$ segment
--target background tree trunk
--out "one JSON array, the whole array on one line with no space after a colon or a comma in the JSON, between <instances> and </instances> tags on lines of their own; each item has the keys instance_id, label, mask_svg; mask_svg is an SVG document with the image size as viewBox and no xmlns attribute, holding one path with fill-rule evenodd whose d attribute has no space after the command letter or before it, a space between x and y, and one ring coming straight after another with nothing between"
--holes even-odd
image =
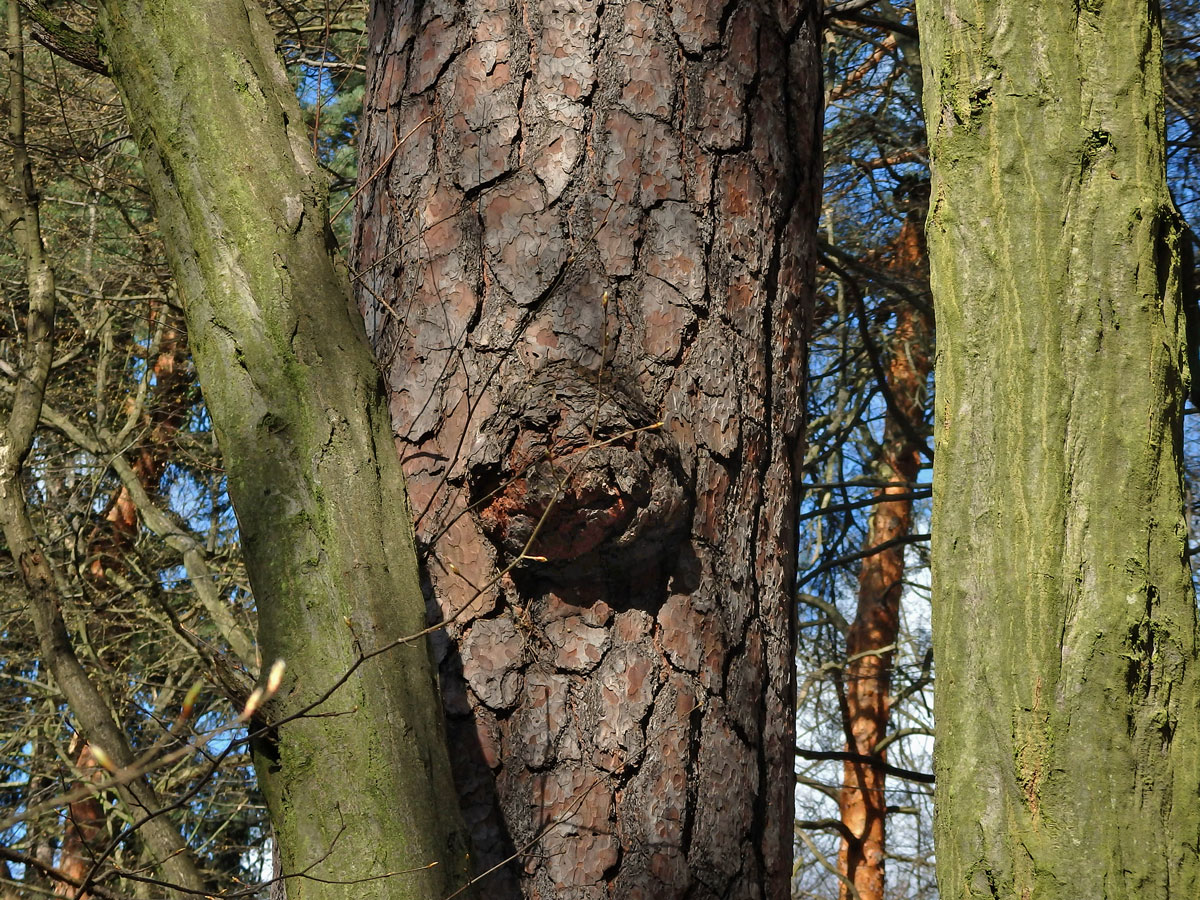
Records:
<instances>
[{"instance_id":1,"label":"background tree trunk","mask_svg":"<svg viewBox=\"0 0 1200 900\"><path fill-rule=\"evenodd\" d=\"M1193 898L1200 889L1200 759L1195 598L1184 561L1185 535L1180 479L1184 346L1177 277L1179 222L1165 188L1158 4L1129 0L1102 3L930 2L918 2L934 181L928 230L938 330L933 586L937 727L937 856L941 897Z\"/></svg>"},{"instance_id":2,"label":"background tree trunk","mask_svg":"<svg viewBox=\"0 0 1200 900\"><path fill-rule=\"evenodd\" d=\"M146 492L155 496L164 470L171 458L172 441L185 419L188 409L186 393L191 384L185 366L187 350L174 322L165 324L157 320L172 315L163 305L151 313L161 337L152 367L154 375L153 401L147 410L145 398L135 396L126 398L126 405L140 418L143 429L139 443L132 451L133 461L130 466ZM88 541L89 571L96 583L105 583L105 568L123 569L125 562L124 557L136 542L139 531L138 508L129 490L122 486L113 495L104 514L106 527L97 525ZM140 401L142 410L135 409Z\"/></svg>"},{"instance_id":3,"label":"background tree trunk","mask_svg":"<svg viewBox=\"0 0 1200 900\"><path fill-rule=\"evenodd\" d=\"M290 666L281 696L264 710L267 722L313 710L259 736L255 748L259 783L268 800L291 900L326 897L444 898L462 884L466 841L454 808L443 726L426 641L421 638L364 661L364 656L422 628L425 621L412 542L411 516L379 378L329 232L325 180L311 152L294 95L274 50L274 36L255 2L155 3L105 2L100 17L110 64L139 146L188 318L188 335L225 463L259 615L259 642L266 660L283 657Z\"/></svg>"},{"instance_id":4,"label":"background tree trunk","mask_svg":"<svg viewBox=\"0 0 1200 900\"><path fill-rule=\"evenodd\" d=\"M521 860L484 885L486 895L561 898L787 897L793 813L795 503L803 429L805 354L819 170L816 5L545 1L508 5L384 2L374 4L362 176L355 263L370 332L385 370L436 613L451 623L438 651L459 789L481 869L519 851Z\"/></svg>"},{"instance_id":5,"label":"background tree trunk","mask_svg":"<svg viewBox=\"0 0 1200 900\"><path fill-rule=\"evenodd\" d=\"M89 796L68 804L59 851L58 870L79 883L90 873L94 862L104 850L108 840L105 811L97 796ZM73 744L70 749L74 752L74 764L79 770L79 778L70 785L72 790L82 786L85 779L95 782L103 781L104 771L97 763L88 745L77 746ZM53 889L54 895L68 897L74 900L91 900L92 895L86 891L81 893L75 885L65 882L57 882Z\"/></svg>"},{"instance_id":6,"label":"background tree trunk","mask_svg":"<svg viewBox=\"0 0 1200 900\"><path fill-rule=\"evenodd\" d=\"M846 709L847 751L879 761L845 760L839 806L845 828L839 854L839 871L847 879L841 883L840 900L853 900L847 884L855 886L859 900L884 900L887 810L885 752L877 749L886 736L890 714L892 666L900 623L900 601L904 589L905 545L900 543L867 556L860 567L857 611L846 638L847 663L844 674ZM871 512L867 549L910 535L913 509L912 489L921 465L921 447L909 436L924 432L926 385L932 362L933 324L928 313L907 302L898 305L885 377L895 408L887 411L875 475L898 483L875 492L882 499ZM927 267L922 223L911 213L897 236L890 268L908 279L919 277Z\"/></svg>"}]
</instances>

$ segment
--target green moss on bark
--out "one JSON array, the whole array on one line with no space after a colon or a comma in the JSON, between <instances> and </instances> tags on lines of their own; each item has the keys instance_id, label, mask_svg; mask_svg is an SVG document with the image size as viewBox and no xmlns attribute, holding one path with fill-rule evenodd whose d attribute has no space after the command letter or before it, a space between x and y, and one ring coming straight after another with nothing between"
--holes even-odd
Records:
<instances>
[{"instance_id":1,"label":"green moss on bark","mask_svg":"<svg viewBox=\"0 0 1200 900\"><path fill-rule=\"evenodd\" d=\"M313 159L290 86L274 53L273 36L255 3L230 0L194 2L104 2L101 19L110 65L138 141L187 313L190 341L224 458L258 608L263 659L284 658L290 665L282 693L267 713L277 719L316 700L370 651L424 627L424 603L418 580L410 513L377 371L349 293L348 277L329 247L324 177ZM442 898L460 886L467 870L465 843L449 772L440 708L426 642L419 639L366 662L311 716L290 721L255 746L259 779L271 809L285 873L306 873L288 883L289 900L332 897Z\"/></svg>"}]
</instances>

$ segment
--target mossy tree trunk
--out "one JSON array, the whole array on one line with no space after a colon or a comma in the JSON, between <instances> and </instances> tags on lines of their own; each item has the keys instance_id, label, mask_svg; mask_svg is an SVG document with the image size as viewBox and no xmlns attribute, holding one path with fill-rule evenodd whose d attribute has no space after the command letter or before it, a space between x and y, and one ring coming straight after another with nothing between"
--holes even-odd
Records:
<instances>
[{"instance_id":1,"label":"mossy tree trunk","mask_svg":"<svg viewBox=\"0 0 1200 900\"><path fill-rule=\"evenodd\" d=\"M405 643L358 666L361 656L424 627L424 608L417 577L410 512L380 380L328 228L325 178L314 160L291 87L274 52L274 37L254 0L206 0L202 3L107 0L100 11L103 39L151 185L175 276L186 305L189 342L222 451L259 615L263 659L284 658L289 666L282 693L264 712L273 721L305 709L348 674L341 686L309 716L291 719L256 742L255 763L275 828L290 898L443 898L461 884L466 855L449 773L441 711L425 639Z\"/></svg>"},{"instance_id":2,"label":"mossy tree trunk","mask_svg":"<svg viewBox=\"0 0 1200 900\"><path fill-rule=\"evenodd\" d=\"M484 885L489 898L787 898L793 837L795 508L804 419L805 350L819 181L817 3L537 0L515 3L380 0L373 6L363 177L355 266L388 383L438 613L452 620L441 663L459 788L482 866L519 858Z\"/></svg>"},{"instance_id":3,"label":"mossy tree trunk","mask_svg":"<svg viewBox=\"0 0 1200 900\"><path fill-rule=\"evenodd\" d=\"M937 731L937 855L941 898L1194 898L1200 890L1200 738L1196 668L1196 602L1187 572L1180 467L1185 350L1177 280L1178 219L1165 188L1158 5L1139 0L1034 2L918 2L934 180L928 230L938 331L933 569Z\"/></svg>"}]
</instances>

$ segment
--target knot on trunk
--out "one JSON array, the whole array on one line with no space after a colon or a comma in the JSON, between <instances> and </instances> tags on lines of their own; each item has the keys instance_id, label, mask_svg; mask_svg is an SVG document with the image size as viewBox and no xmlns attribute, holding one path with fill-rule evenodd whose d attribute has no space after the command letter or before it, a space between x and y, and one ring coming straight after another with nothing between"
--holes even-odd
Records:
<instances>
[{"instance_id":1,"label":"knot on trunk","mask_svg":"<svg viewBox=\"0 0 1200 900\"><path fill-rule=\"evenodd\" d=\"M624 566L659 554L678 541L688 523L690 502L677 447L662 431L652 410L610 374L587 371L559 362L506 389L496 413L483 423L467 469L473 513L487 536L509 560L524 554L545 558L538 569L557 581L572 581L611 566Z\"/></svg>"}]
</instances>

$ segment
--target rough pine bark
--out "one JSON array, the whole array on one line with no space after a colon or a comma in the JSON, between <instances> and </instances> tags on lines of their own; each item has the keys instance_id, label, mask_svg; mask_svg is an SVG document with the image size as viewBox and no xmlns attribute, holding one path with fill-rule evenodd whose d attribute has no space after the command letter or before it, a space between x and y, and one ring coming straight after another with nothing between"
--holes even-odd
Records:
<instances>
[{"instance_id":1,"label":"rough pine bark","mask_svg":"<svg viewBox=\"0 0 1200 900\"><path fill-rule=\"evenodd\" d=\"M846 759L839 802L841 822L846 826L839 852L839 871L845 878L840 887L840 900L854 900L849 884L857 891L857 900L884 900L887 809L885 764L887 751L877 749L886 736L890 716L892 664L900 623L900 606L905 568L903 542L867 556L860 567L857 611L847 635L844 678L848 737L847 751L872 760ZM894 405L885 416L884 434L875 465L877 476L898 483L875 492L879 501L872 509L867 543L868 549L911 534L913 508L912 489L921 465L921 447L911 438L925 420L926 383L932 364L933 324L928 313L907 302L898 305L885 377ZM910 215L897 237L890 268L907 278L925 278L926 259L922 223Z\"/></svg>"},{"instance_id":2,"label":"rough pine bark","mask_svg":"<svg viewBox=\"0 0 1200 900\"><path fill-rule=\"evenodd\" d=\"M787 897L793 813L795 503L803 429L805 350L819 173L815 3L526 0L516 3L381 0L373 6L360 206L354 260L362 304L391 391L391 410L411 489L434 614L449 622L438 653L457 782L480 870L519 854L482 886L488 897Z\"/></svg>"},{"instance_id":3,"label":"rough pine bark","mask_svg":"<svg viewBox=\"0 0 1200 900\"><path fill-rule=\"evenodd\" d=\"M1141 1L1027 3L1011 0L920 2L918 6L933 179L928 235L938 330L932 578L936 680L937 863L942 900L976 897L1184 900L1200 894L1200 697L1197 684L1196 601L1185 560L1186 532L1181 489L1181 417L1186 381L1184 327L1179 307L1178 252L1181 224L1165 185L1161 52L1157 4Z\"/></svg>"}]
</instances>

